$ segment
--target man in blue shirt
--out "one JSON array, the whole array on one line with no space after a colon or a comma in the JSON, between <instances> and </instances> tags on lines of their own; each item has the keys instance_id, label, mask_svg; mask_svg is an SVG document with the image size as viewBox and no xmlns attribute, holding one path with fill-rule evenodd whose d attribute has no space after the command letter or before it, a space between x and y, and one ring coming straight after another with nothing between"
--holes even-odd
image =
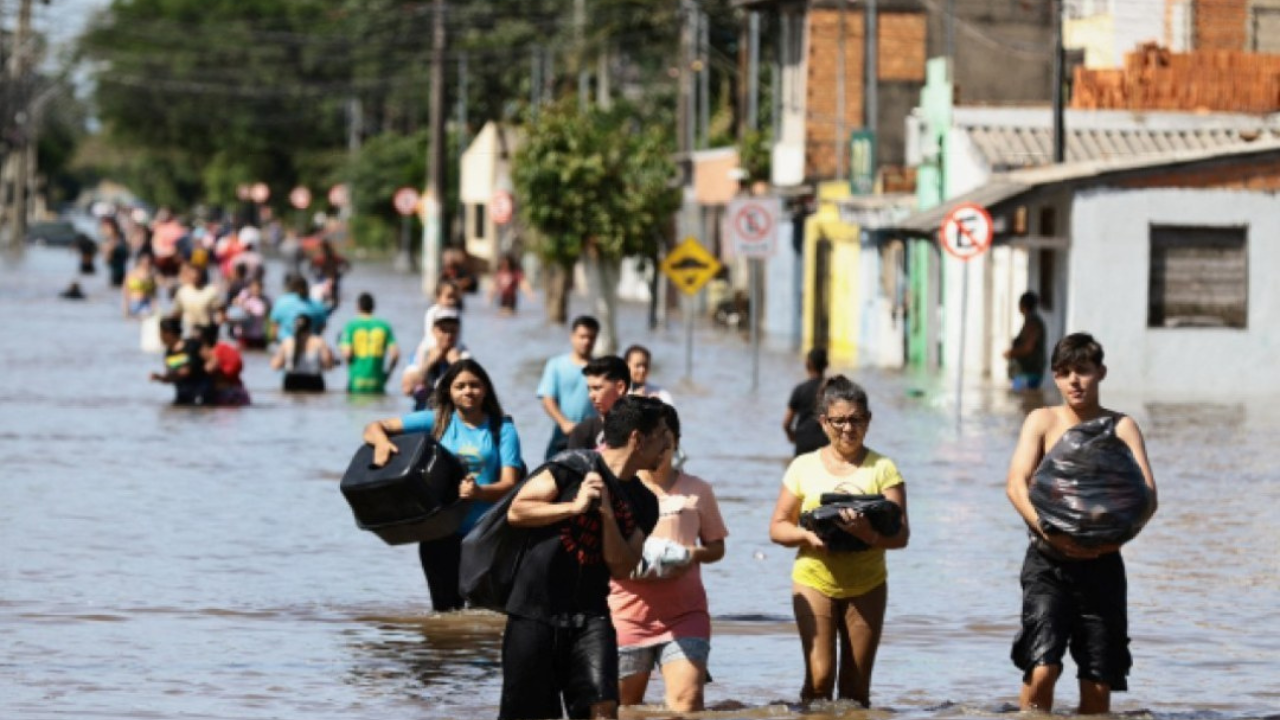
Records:
<instances>
[{"instance_id":1,"label":"man in blue shirt","mask_svg":"<svg viewBox=\"0 0 1280 720\"><path fill-rule=\"evenodd\" d=\"M595 413L589 397L587 384L582 372L591 357L599 331L599 323L593 316L579 316L572 322L571 352L551 358L547 361L537 390L537 394L545 411L555 424L546 452L547 459L566 448L569 434L577 424Z\"/></svg>"},{"instance_id":2,"label":"man in blue shirt","mask_svg":"<svg viewBox=\"0 0 1280 720\"><path fill-rule=\"evenodd\" d=\"M318 335L322 334L330 314L324 306L309 299L309 290L307 280L301 276L292 276L287 283L288 293L277 299L272 308L270 319L275 328L275 339L279 341L292 336L294 331L294 321L299 315L306 314L311 318L312 332Z\"/></svg>"}]
</instances>

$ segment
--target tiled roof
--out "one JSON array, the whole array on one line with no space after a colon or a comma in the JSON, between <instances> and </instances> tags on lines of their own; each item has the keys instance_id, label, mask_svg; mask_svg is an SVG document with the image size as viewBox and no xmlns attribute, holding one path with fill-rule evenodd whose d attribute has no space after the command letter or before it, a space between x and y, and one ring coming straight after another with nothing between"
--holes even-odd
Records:
<instances>
[{"instance_id":1,"label":"tiled roof","mask_svg":"<svg viewBox=\"0 0 1280 720\"><path fill-rule=\"evenodd\" d=\"M1280 136L1280 129L1266 117L1243 115L1199 115L1191 113L1154 113L1069 111L1064 123L1067 132L1066 162L1078 162L1122 159L1181 152L1208 151L1261 138ZM974 148L992 172L1000 172L1052 163L1052 120L1048 109L956 108L955 126L968 135Z\"/></svg>"}]
</instances>

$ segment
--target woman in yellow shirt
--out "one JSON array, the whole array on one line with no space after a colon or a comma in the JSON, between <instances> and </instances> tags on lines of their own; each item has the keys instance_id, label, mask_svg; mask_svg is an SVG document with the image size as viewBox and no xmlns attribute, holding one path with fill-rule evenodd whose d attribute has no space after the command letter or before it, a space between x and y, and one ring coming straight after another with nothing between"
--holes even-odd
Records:
<instances>
[{"instance_id":1,"label":"woman in yellow shirt","mask_svg":"<svg viewBox=\"0 0 1280 720\"><path fill-rule=\"evenodd\" d=\"M771 520L770 539L780 545L799 548L793 568L793 606L807 670L801 697L802 702L831 698L838 688L838 698L856 701L865 707L870 705L870 683L887 601L885 550L906 547L909 537L905 483L892 460L863 445L872 418L865 390L841 374L826 380L818 391L815 411L831 445L795 458L786 472ZM882 494L901 509L901 528L891 537L876 532L867 516L846 509L840 512L839 528L867 544L866 551L830 551L816 533L799 525L800 514L820 506L823 493ZM838 674L836 658L837 638L840 646Z\"/></svg>"}]
</instances>

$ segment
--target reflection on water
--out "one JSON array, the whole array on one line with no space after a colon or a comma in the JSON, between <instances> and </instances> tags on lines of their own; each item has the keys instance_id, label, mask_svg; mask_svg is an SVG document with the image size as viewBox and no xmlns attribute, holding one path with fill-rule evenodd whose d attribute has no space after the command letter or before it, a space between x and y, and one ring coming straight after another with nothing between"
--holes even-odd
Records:
<instances>
[{"instance_id":1,"label":"reflection on water","mask_svg":"<svg viewBox=\"0 0 1280 720\"><path fill-rule=\"evenodd\" d=\"M389 547L357 529L336 485L366 422L407 410L399 397L285 396L261 354L248 357L245 375L255 406L244 410L183 410L167 407L169 389L145 381L160 360L138 353L138 327L119 318L118 297L90 278L83 303L54 299L70 278L75 259L49 249L1 259L0 416L0 637L0 718L53 718L473 718L497 714L501 617L480 612L432 616L414 547ZM639 340L654 349L654 378L672 390L682 414L690 471L714 483L731 533L725 560L704 570L715 626L709 718L1001 718L1017 696L1018 674L1007 658L1019 611L1018 569L1026 538L1002 490L1008 459L1025 413L1056 393L1017 395L974 381L968 384L957 424L953 378L868 370L852 373L870 392L875 418L867 443L895 459L909 483L912 547L890 555L890 601L870 711L834 704L803 711L792 704L804 672L790 612L790 552L768 543L767 522L790 451L778 426L789 390L803 375L797 357L768 349L761 358L761 390L749 393L750 356L738 335L699 330L693 382L683 381L683 328L645 330L643 309L626 308L621 329L623 343ZM1135 664L1129 693L1114 698L1119 714L1168 720L1275 718L1280 704L1280 533L1272 517L1280 496L1271 450L1280 427L1280 409L1260 399L1217 405L1179 405L1176 398L1131 398L1104 384L1108 404L1133 414L1144 429L1161 492L1161 512L1127 551ZM545 328L535 302L514 319L499 318L477 298L468 305L463 338L495 378L504 407L516 419L529 465L536 465L550 429L533 393L544 357L565 350L565 331ZM418 342L424 305L415 279L360 266L347 283L347 298L370 289L406 348ZM1059 707L1073 707L1076 692L1069 678L1060 684ZM670 717L658 707L624 710L624 717ZM1125 348L1107 348L1110 364L1130 362ZM328 335L351 316L344 306ZM661 698L661 682L654 681L648 700ZM329 386L342 387L341 368Z\"/></svg>"}]
</instances>

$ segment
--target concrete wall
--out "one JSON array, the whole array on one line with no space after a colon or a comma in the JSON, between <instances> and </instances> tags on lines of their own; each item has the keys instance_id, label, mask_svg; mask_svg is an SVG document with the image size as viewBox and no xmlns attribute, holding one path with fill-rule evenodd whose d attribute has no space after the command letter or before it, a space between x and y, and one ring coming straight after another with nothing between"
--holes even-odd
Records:
<instances>
[{"instance_id":1,"label":"concrete wall","mask_svg":"<svg viewBox=\"0 0 1280 720\"><path fill-rule=\"evenodd\" d=\"M1092 332L1107 350L1108 385L1149 396L1184 399L1219 399L1280 393L1280 374L1273 369L1280 358L1280 286L1273 277L1280 263L1280 196L1248 191L1159 189L1126 191L1101 189L1077 194L1071 218L1070 286L1066 330ZM1248 225L1248 326L1245 330L1212 328L1147 328L1147 310L1150 249L1149 227L1152 223L1212 226Z\"/></svg>"},{"instance_id":2,"label":"concrete wall","mask_svg":"<svg viewBox=\"0 0 1280 720\"><path fill-rule=\"evenodd\" d=\"M992 2L988 0L955 0L954 6L959 22L955 28L955 59L953 77L959 103L996 104L1050 100L1052 57L1052 26L1049 2ZM948 2L930 3L928 14L928 58L945 55Z\"/></svg>"},{"instance_id":3,"label":"concrete wall","mask_svg":"<svg viewBox=\"0 0 1280 720\"><path fill-rule=\"evenodd\" d=\"M774 256L764 261L763 301L764 309L761 332L770 343L790 347L799 343L799 319L801 303L800 287L797 278L802 258L793 249L793 222L788 218L779 224L777 250Z\"/></svg>"}]
</instances>

